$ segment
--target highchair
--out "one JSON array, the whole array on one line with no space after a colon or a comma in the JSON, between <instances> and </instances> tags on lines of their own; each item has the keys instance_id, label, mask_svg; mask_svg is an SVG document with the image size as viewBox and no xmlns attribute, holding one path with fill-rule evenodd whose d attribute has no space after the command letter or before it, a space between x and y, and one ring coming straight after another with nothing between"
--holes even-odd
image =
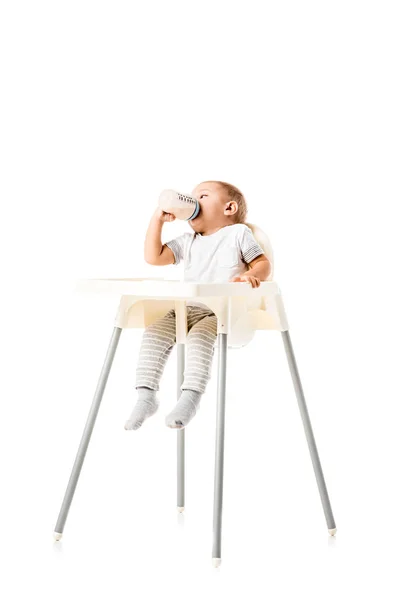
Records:
<instances>
[{"instance_id":1,"label":"highchair","mask_svg":"<svg viewBox=\"0 0 400 600\"><path fill-rule=\"evenodd\" d=\"M186 300L195 299L207 305L217 316L218 324L217 331L218 365L213 523L212 561L215 568L221 564L221 548L224 447L227 348L239 348L250 342L256 330L277 330L281 332L320 495L329 534L335 535L336 527L314 437L290 337L288 323L280 290L273 278L273 252L267 235L257 226L247 223L271 264L271 271L267 280L256 289L246 282L209 283L191 282L158 278L97 279L79 280L76 290L114 293L121 296L112 335L80 444L55 528L54 535L56 541L61 539L68 513L76 487L117 347L122 330L128 328L145 328L174 307L176 315L177 375L178 400L181 394L180 387L183 383L185 364L185 346L187 331ZM185 505L185 429L177 430L177 509L182 513Z\"/></svg>"}]
</instances>

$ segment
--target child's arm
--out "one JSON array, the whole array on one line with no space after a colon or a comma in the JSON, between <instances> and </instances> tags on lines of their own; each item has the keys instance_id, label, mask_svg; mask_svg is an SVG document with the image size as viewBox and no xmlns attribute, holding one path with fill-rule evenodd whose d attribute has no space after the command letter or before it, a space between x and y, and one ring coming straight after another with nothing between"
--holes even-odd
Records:
<instances>
[{"instance_id":1,"label":"child's arm","mask_svg":"<svg viewBox=\"0 0 400 600\"><path fill-rule=\"evenodd\" d=\"M162 211L158 206L150 221L146 234L144 246L144 257L146 262L152 265L161 266L173 264L175 260L174 254L170 248L164 244L162 244L161 237L162 228L165 222L171 222L175 220L175 216L169 213Z\"/></svg>"},{"instance_id":2,"label":"child's arm","mask_svg":"<svg viewBox=\"0 0 400 600\"><path fill-rule=\"evenodd\" d=\"M248 264L249 269L244 275L250 276L254 276L262 281L266 281L271 271L271 265L268 259L265 254L260 255Z\"/></svg>"},{"instance_id":3,"label":"child's arm","mask_svg":"<svg viewBox=\"0 0 400 600\"><path fill-rule=\"evenodd\" d=\"M243 262L245 262L248 268L248 270L240 275L230 279L234 282L249 282L254 287L259 287L261 281L266 281L272 271L272 266L262 247L260 245L255 238L250 228L244 223L240 228L238 240Z\"/></svg>"},{"instance_id":4,"label":"child's arm","mask_svg":"<svg viewBox=\"0 0 400 600\"><path fill-rule=\"evenodd\" d=\"M231 279L231 282L247 282L251 283L252 287L259 287L261 281L265 281L269 275L271 270L271 265L267 257L263 254L258 256L252 261L248 264L249 270L242 274Z\"/></svg>"}]
</instances>

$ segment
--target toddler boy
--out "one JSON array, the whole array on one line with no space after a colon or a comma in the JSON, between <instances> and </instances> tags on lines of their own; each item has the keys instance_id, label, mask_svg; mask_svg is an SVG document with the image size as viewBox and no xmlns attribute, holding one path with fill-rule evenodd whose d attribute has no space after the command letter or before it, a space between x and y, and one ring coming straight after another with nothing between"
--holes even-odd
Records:
<instances>
[{"instance_id":1,"label":"toddler boy","mask_svg":"<svg viewBox=\"0 0 400 600\"><path fill-rule=\"evenodd\" d=\"M176 217L157 208L150 221L145 240L144 258L149 264L156 265L178 264L184 261L184 281L228 282L245 281L256 287L269 276L271 266L261 247L255 239L250 228L245 223L247 208L245 198L238 188L225 182L217 181L209 181L199 184L191 193L199 202L200 210L196 218L188 222L194 232L186 232L162 245L161 234L164 223L174 221ZM165 421L167 426L175 429L185 427L198 411L200 401L211 375L211 369L217 332L217 317L206 304L188 299L187 311L186 363L180 398L174 408L167 416ZM138 397L132 413L125 425L125 429L132 430L138 429L146 419L157 411L159 404L156 392L167 360L176 341L175 309L171 309L168 313L146 328L143 335L136 372L136 386Z\"/></svg>"}]
</instances>

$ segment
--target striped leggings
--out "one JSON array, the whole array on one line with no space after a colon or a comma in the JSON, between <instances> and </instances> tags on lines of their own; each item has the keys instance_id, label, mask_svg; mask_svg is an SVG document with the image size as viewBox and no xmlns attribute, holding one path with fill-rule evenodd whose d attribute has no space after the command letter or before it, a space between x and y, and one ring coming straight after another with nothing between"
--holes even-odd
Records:
<instances>
[{"instance_id":1,"label":"striped leggings","mask_svg":"<svg viewBox=\"0 0 400 600\"><path fill-rule=\"evenodd\" d=\"M214 353L217 334L217 317L210 309L194 306L187 306L187 323L186 356L184 379L180 390L189 389L204 393L208 382L211 376L212 361ZM145 386L157 391L168 358L176 341L176 323L175 308L171 310L146 328L143 334L136 373L136 387Z\"/></svg>"}]
</instances>

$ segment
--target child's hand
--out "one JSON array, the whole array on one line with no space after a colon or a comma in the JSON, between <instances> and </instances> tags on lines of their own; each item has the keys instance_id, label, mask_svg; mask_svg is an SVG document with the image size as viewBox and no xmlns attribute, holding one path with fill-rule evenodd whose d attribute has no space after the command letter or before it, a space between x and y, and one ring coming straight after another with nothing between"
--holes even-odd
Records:
<instances>
[{"instance_id":1,"label":"child's hand","mask_svg":"<svg viewBox=\"0 0 400 600\"><path fill-rule=\"evenodd\" d=\"M229 281L234 282L247 282L251 284L253 288L261 286L260 285L260 279L257 277L243 274L243 275L234 277Z\"/></svg>"},{"instance_id":2,"label":"child's hand","mask_svg":"<svg viewBox=\"0 0 400 600\"><path fill-rule=\"evenodd\" d=\"M171 222L175 220L176 219L175 215L166 212L161 209L158 206L155 212L155 216L162 222Z\"/></svg>"}]
</instances>

